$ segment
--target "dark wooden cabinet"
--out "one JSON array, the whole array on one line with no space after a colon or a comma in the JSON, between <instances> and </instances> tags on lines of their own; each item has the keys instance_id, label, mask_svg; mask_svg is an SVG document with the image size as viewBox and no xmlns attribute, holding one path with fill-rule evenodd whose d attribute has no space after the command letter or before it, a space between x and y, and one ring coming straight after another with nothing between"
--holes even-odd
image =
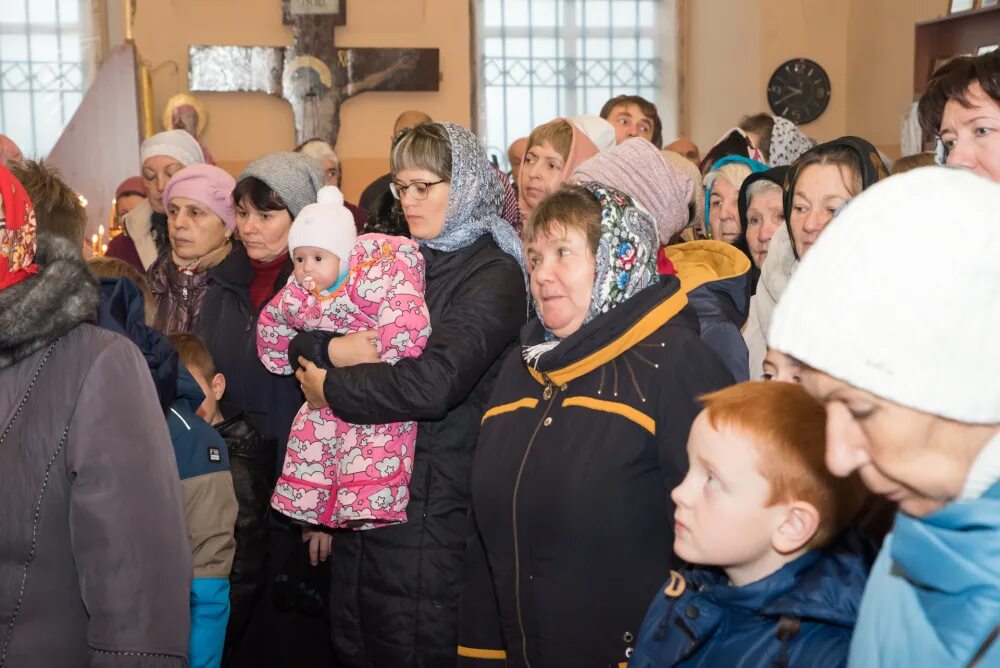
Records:
<instances>
[{"instance_id":1,"label":"dark wooden cabinet","mask_svg":"<svg viewBox=\"0 0 1000 668\"><path fill-rule=\"evenodd\" d=\"M915 29L914 100L923 92L935 68L936 64L947 58L958 55L976 54L980 48L987 45L1000 43L1000 5L952 14L944 17L917 23Z\"/></svg>"}]
</instances>

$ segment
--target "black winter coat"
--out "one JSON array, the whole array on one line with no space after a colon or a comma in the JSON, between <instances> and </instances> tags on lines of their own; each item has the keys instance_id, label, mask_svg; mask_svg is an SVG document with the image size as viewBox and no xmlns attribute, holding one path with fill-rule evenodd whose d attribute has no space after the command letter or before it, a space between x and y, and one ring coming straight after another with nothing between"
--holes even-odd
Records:
<instances>
[{"instance_id":1,"label":"black winter coat","mask_svg":"<svg viewBox=\"0 0 1000 668\"><path fill-rule=\"evenodd\" d=\"M733 383L732 378L714 352L699 337L699 323L676 277L668 276L610 311L600 315L543 356L531 371L517 354L506 358L484 419L472 475L474 521L477 530L467 558L459 654L463 664L476 664L479 659L506 659L506 666L616 666L625 662L650 600L677 560L673 553L673 505L668 494L687 474L686 442L690 426L699 410L697 396ZM542 341L543 329L537 318L523 328L522 345L534 345Z\"/></svg>"},{"instance_id":2,"label":"black winter coat","mask_svg":"<svg viewBox=\"0 0 1000 668\"><path fill-rule=\"evenodd\" d=\"M250 425L243 416L236 416L214 426L227 445L234 489L239 506L235 528L236 549L230 576L230 615L227 628L227 646L239 640L249 624L254 605L264 589L267 572L267 520L270 498L275 482L274 454L276 447L274 440L265 438Z\"/></svg>"},{"instance_id":3,"label":"black winter coat","mask_svg":"<svg viewBox=\"0 0 1000 668\"><path fill-rule=\"evenodd\" d=\"M274 439L278 450L287 442L292 421L304 400L295 376L279 376L269 373L257 357L257 321L260 310L253 307L248 291L253 272L243 244L235 243L231 252L223 262L207 271L214 280L203 299L197 332L205 342L219 372L225 375L227 383L226 392L219 406L226 419L243 414L252 426L265 437ZM291 261L278 277L272 295L285 285L291 272ZM281 450L274 453L274 461L279 462L285 453Z\"/></svg>"},{"instance_id":4,"label":"black winter coat","mask_svg":"<svg viewBox=\"0 0 1000 668\"><path fill-rule=\"evenodd\" d=\"M482 415L504 352L513 344L527 314L524 277L516 261L500 249L488 234L455 253L420 248L426 262L427 298L433 331L421 358L402 360L395 365L371 364L331 370L326 377L325 396L335 414L349 422L364 424L419 420L407 523L368 531L336 533L333 543L333 578L330 601L334 646L343 665L403 668L410 666L455 666L459 595L470 499L469 473Z\"/></svg>"}]
</instances>

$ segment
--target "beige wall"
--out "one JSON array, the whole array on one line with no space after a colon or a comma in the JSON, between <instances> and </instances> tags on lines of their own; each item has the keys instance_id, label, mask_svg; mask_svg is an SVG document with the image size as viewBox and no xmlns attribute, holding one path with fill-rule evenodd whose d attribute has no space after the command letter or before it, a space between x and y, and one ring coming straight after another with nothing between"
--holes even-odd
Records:
<instances>
[{"instance_id":1,"label":"beige wall","mask_svg":"<svg viewBox=\"0 0 1000 668\"><path fill-rule=\"evenodd\" d=\"M830 77L832 93L828 109L815 122L802 126L807 135L822 142L846 134L856 134L867 138L895 158L899 150L899 121L912 99L913 40L915 23L944 14L947 4L938 0L767 0L688 0L689 57L686 95L688 134L705 150L726 130L746 114L767 110L766 87L770 75L785 60L806 56L822 65Z\"/></svg>"},{"instance_id":2,"label":"beige wall","mask_svg":"<svg viewBox=\"0 0 1000 668\"><path fill-rule=\"evenodd\" d=\"M912 99L913 23L943 14L946 2L938 0L685 0L688 25L684 101L689 134L704 150L745 113L767 110L765 86L773 70L787 59L803 56L820 62L831 76L832 96L828 110L815 122L803 127L807 135L822 141L847 133L863 135L894 156L898 153L899 118ZM392 123L399 112L410 107L425 110L435 118L470 124L470 38L467 0L348 0L348 24L336 31L337 43L346 46L407 46L440 48L443 77L437 93L368 93L348 101L342 109L342 129L337 149L344 163L344 188L349 199L356 199L363 186L388 169L387 152ZM291 41L291 30L281 23L279 0L163 0L137 3L133 32L140 57L152 67L157 120L168 97L187 88L187 49L192 44L284 45ZM259 93L200 93L210 116L204 140L222 166L236 173L250 160L267 152L289 149L295 144L291 108L282 100Z\"/></svg>"},{"instance_id":3,"label":"beige wall","mask_svg":"<svg viewBox=\"0 0 1000 668\"><path fill-rule=\"evenodd\" d=\"M436 119L470 124L470 67L468 2L457 0L347 0L347 25L336 30L337 45L367 47L434 47L440 49L440 65L443 76L438 93L367 93L351 99L343 105L337 150L343 162L345 195L352 201L372 179L388 171L388 147L394 119L403 109L422 109ZM187 91L188 47L197 44L281 46L291 43L291 29L282 24L279 0L145 0L136 4L133 33L141 57L153 70L154 103L158 125L165 101L174 94ZM236 173L250 160L268 152L292 149L295 144L293 117L287 102L261 93L198 93L208 109L208 125L203 139L221 166Z\"/></svg>"}]
</instances>

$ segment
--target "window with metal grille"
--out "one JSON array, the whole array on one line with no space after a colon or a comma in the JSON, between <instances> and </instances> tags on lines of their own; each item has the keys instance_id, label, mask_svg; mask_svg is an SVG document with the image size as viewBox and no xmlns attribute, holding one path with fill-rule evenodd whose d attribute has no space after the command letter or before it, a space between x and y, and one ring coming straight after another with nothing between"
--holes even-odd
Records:
<instances>
[{"instance_id":1,"label":"window with metal grille","mask_svg":"<svg viewBox=\"0 0 1000 668\"><path fill-rule=\"evenodd\" d=\"M88 19L86 9L90 4L85 0L0 0L0 133L7 135L17 143L26 157L42 157L51 150L79 105L86 87L88 75L83 53L84 22Z\"/></svg>"},{"instance_id":2,"label":"window with metal grille","mask_svg":"<svg viewBox=\"0 0 1000 668\"><path fill-rule=\"evenodd\" d=\"M572 117L582 113L598 114L607 99L621 94L640 95L656 103L661 93L659 47L661 0L479 0L477 21L479 64L479 129L492 156L507 169L506 147L516 138L528 135L533 127L558 117Z\"/></svg>"}]
</instances>

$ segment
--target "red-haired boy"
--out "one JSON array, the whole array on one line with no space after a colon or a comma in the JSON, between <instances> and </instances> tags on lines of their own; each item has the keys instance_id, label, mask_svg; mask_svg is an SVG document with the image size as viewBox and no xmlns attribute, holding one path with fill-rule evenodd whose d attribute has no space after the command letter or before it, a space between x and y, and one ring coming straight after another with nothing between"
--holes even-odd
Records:
<instances>
[{"instance_id":1,"label":"red-haired boy","mask_svg":"<svg viewBox=\"0 0 1000 668\"><path fill-rule=\"evenodd\" d=\"M629 667L676 666L774 665L844 666L854 622L870 563L869 551L842 536L865 497L857 477L837 478L825 468L825 409L796 384L756 382L739 384L703 397L704 409L693 423L688 442L689 473L671 495L676 504L674 553L695 567L674 573L653 602L642 625Z\"/></svg>"}]
</instances>

